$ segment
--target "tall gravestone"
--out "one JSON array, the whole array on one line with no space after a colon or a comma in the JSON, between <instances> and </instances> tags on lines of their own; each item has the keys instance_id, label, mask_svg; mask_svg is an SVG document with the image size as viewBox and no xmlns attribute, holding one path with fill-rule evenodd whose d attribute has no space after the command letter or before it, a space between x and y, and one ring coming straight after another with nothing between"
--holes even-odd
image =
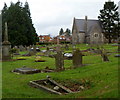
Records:
<instances>
[{"instance_id":1,"label":"tall gravestone","mask_svg":"<svg viewBox=\"0 0 120 100\"><path fill-rule=\"evenodd\" d=\"M59 71L64 70L64 59L61 49L60 51L60 47L57 47L56 52L57 50L57 54L55 56L55 62L56 70Z\"/></svg>"},{"instance_id":2,"label":"tall gravestone","mask_svg":"<svg viewBox=\"0 0 120 100\"><path fill-rule=\"evenodd\" d=\"M83 56L80 50L79 49L75 49L77 50L74 50L73 55L73 68L81 67L82 65L82 56Z\"/></svg>"},{"instance_id":3,"label":"tall gravestone","mask_svg":"<svg viewBox=\"0 0 120 100\"><path fill-rule=\"evenodd\" d=\"M12 59L11 58L10 50L11 48L11 44L8 40L8 33L7 22L5 22L5 27L4 40L2 44L2 59L3 61L8 60Z\"/></svg>"}]
</instances>

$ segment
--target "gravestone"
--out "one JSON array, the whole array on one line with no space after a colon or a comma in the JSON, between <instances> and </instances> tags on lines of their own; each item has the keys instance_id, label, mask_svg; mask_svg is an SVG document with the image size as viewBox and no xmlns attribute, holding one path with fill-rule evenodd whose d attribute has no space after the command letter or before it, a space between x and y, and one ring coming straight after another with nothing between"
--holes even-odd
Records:
<instances>
[{"instance_id":1,"label":"gravestone","mask_svg":"<svg viewBox=\"0 0 120 100\"><path fill-rule=\"evenodd\" d=\"M11 44L8 40L8 33L7 22L5 22L5 27L4 40L2 44L2 59L3 61L8 60L12 59L11 58L10 50L11 48Z\"/></svg>"},{"instance_id":2,"label":"gravestone","mask_svg":"<svg viewBox=\"0 0 120 100\"><path fill-rule=\"evenodd\" d=\"M21 45L19 47L20 51L25 51L25 47Z\"/></svg>"},{"instance_id":3,"label":"gravestone","mask_svg":"<svg viewBox=\"0 0 120 100\"><path fill-rule=\"evenodd\" d=\"M104 48L103 50L102 48L101 53L101 54L103 61L109 61L107 54Z\"/></svg>"},{"instance_id":4,"label":"gravestone","mask_svg":"<svg viewBox=\"0 0 120 100\"><path fill-rule=\"evenodd\" d=\"M30 47L28 46L26 48L28 52L30 49Z\"/></svg>"},{"instance_id":5,"label":"gravestone","mask_svg":"<svg viewBox=\"0 0 120 100\"><path fill-rule=\"evenodd\" d=\"M31 45L30 48L29 53L27 54L31 55L31 56L36 54L36 46L34 44L33 47Z\"/></svg>"},{"instance_id":6,"label":"gravestone","mask_svg":"<svg viewBox=\"0 0 120 100\"><path fill-rule=\"evenodd\" d=\"M82 65L82 56L83 56L80 50L79 49L75 49L77 50L73 51L73 68L81 67Z\"/></svg>"},{"instance_id":7,"label":"gravestone","mask_svg":"<svg viewBox=\"0 0 120 100\"><path fill-rule=\"evenodd\" d=\"M19 53L19 50L17 46L14 46L14 49L16 49L16 52L14 53Z\"/></svg>"},{"instance_id":8,"label":"gravestone","mask_svg":"<svg viewBox=\"0 0 120 100\"><path fill-rule=\"evenodd\" d=\"M41 71L42 70L31 68L29 68L25 66L21 67L23 68L17 68L12 71L13 72L19 73L22 74L29 74L40 73Z\"/></svg>"},{"instance_id":9,"label":"gravestone","mask_svg":"<svg viewBox=\"0 0 120 100\"><path fill-rule=\"evenodd\" d=\"M60 51L60 47L57 47L57 51L56 49L57 53L55 56L55 61L56 71L59 71L64 70L64 57L61 50Z\"/></svg>"}]
</instances>

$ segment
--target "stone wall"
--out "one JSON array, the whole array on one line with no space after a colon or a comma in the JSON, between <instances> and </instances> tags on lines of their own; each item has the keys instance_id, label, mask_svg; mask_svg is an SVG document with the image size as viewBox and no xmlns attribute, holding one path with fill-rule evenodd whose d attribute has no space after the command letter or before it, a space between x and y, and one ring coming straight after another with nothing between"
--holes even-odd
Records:
<instances>
[{"instance_id":1,"label":"stone wall","mask_svg":"<svg viewBox=\"0 0 120 100\"><path fill-rule=\"evenodd\" d=\"M84 43L85 41L85 33L78 33L78 43Z\"/></svg>"},{"instance_id":2,"label":"stone wall","mask_svg":"<svg viewBox=\"0 0 120 100\"><path fill-rule=\"evenodd\" d=\"M102 32L101 32L99 27L96 26L92 28L90 34L90 44L99 44L104 43L104 38Z\"/></svg>"}]
</instances>

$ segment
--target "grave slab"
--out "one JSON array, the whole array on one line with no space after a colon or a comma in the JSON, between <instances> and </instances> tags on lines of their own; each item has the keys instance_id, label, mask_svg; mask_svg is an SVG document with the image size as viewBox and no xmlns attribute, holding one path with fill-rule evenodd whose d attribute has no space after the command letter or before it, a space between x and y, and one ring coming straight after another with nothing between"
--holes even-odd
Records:
<instances>
[{"instance_id":1,"label":"grave slab","mask_svg":"<svg viewBox=\"0 0 120 100\"><path fill-rule=\"evenodd\" d=\"M20 68L17 68L12 71L13 72L21 74L29 74L40 73L41 71L42 70L31 68L24 67Z\"/></svg>"}]
</instances>

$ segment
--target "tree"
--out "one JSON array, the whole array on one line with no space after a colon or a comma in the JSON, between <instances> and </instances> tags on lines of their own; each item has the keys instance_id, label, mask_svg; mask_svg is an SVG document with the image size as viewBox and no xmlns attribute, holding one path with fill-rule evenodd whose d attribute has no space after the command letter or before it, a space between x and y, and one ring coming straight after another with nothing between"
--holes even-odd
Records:
<instances>
[{"instance_id":1,"label":"tree","mask_svg":"<svg viewBox=\"0 0 120 100\"><path fill-rule=\"evenodd\" d=\"M6 4L4 4L4 7L2 11L2 15L3 23L2 22L3 28L3 33L4 31L4 23L7 22L8 24L8 31L9 41L11 42L12 46L19 45L30 45L35 44L38 39L38 37L34 27L32 23L32 20L30 16L30 11L28 3L26 2L24 6L22 6L22 3L18 1L18 2L14 4L14 3L11 2L10 8L9 6L8 8Z\"/></svg>"},{"instance_id":2,"label":"tree","mask_svg":"<svg viewBox=\"0 0 120 100\"><path fill-rule=\"evenodd\" d=\"M63 28L61 28L59 34L60 35L62 35L64 33Z\"/></svg>"},{"instance_id":3,"label":"tree","mask_svg":"<svg viewBox=\"0 0 120 100\"><path fill-rule=\"evenodd\" d=\"M117 32L116 27L117 29L116 24L117 22L118 24L119 19L119 15L117 9L119 8L116 6L117 5L113 3L115 2L107 1L109 2L105 2L104 7L101 11L100 9L100 15L98 16L99 20L100 20L104 35L106 38L106 40L107 38L110 44L111 42L111 40L115 38L115 33L120 34L118 33Z\"/></svg>"},{"instance_id":4,"label":"tree","mask_svg":"<svg viewBox=\"0 0 120 100\"><path fill-rule=\"evenodd\" d=\"M70 29L67 28L65 32L66 34L66 35L70 36L71 34L71 33Z\"/></svg>"}]
</instances>

